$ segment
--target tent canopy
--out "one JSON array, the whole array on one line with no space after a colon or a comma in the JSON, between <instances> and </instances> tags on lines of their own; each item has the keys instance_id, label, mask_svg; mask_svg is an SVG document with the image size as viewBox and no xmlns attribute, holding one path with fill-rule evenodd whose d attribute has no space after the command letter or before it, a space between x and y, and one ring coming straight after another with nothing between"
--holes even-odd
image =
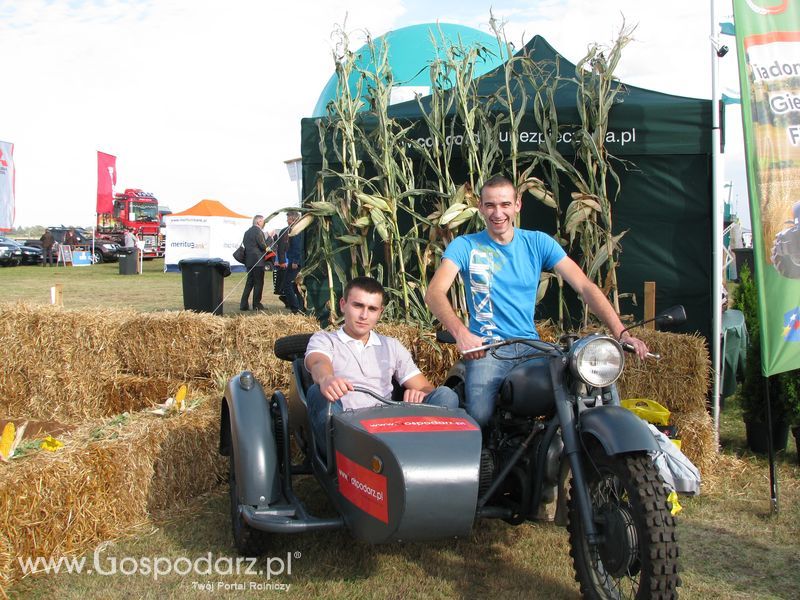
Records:
<instances>
[{"instance_id":1,"label":"tent canopy","mask_svg":"<svg viewBox=\"0 0 800 600\"><path fill-rule=\"evenodd\" d=\"M235 212L229 209L220 202L216 200L204 199L193 206L181 212L175 213L171 213L171 217L182 216L204 216L227 217L246 219L252 218Z\"/></svg>"},{"instance_id":2,"label":"tent canopy","mask_svg":"<svg viewBox=\"0 0 800 600\"><path fill-rule=\"evenodd\" d=\"M621 241L622 251L618 274L619 292L634 294L622 300L621 313L643 317L643 290L645 281L656 281L656 311L677 304L685 304L689 319L682 331L698 331L710 340L712 312L712 283L711 101L675 96L618 83L623 88L610 112L606 146L610 153L625 160L614 165L620 180L620 193L613 207L614 235L627 231ZM567 157L574 155L569 136L580 124L576 104L577 84L564 79L555 95L562 142L558 149ZM313 189L322 166L317 119L304 119L302 123L303 184L306 196ZM536 36L523 49L536 63L550 69L557 68L563 78L574 77L576 67L561 56L541 36ZM525 202L521 217L522 227L555 233L554 212L538 202ZM389 107L389 114L412 127L412 137L427 138L426 127L418 102L411 101ZM539 150L538 131L529 102L519 128L519 151ZM506 84L502 66L477 80L479 93L488 97ZM556 316L555 305L548 297L536 313L539 318ZM450 166L450 172L467 180L466 167L458 157ZM500 132L501 147L506 153L510 149L509 132ZM368 132L378 124L367 116L361 124ZM326 157L331 168L336 169L336 157L332 152ZM565 188L560 197L569 203L571 189ZM430 98L422 98L423 110L428 110ZM535 92L531 81L527 92L530 98ZM493 112L504 112L501 106L492 106Z\"/></svg>"},{"instance_id":3,"label":"tent canopy","mask_svg":"<svg viewBox=\"0 0 800 600\"><path fill-rule=\"evenodd\" d=\"M165 217L166 231L165 272L179 272L179 260L194 258L219 258L229 262L232 271L243 271L245 267L232 258L232 253L240 244L245 231L251 226L252 218L232 211L218 201L206 199L181 212L169 214Z\"/></svg>"}]
</instances>

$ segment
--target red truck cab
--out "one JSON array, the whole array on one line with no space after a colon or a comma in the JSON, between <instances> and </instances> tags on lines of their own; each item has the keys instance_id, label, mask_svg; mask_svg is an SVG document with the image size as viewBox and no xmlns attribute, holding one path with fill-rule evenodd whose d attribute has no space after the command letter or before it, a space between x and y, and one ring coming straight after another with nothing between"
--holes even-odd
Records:
<instances>
[{"instance_id":1,"label":"red truck cab","mask_svg":"<svg viewBox=\"0 0 800 600\"><path fill-rule=\"evenodd\" d=\"M132 228L136 237L144 242L144 248L143 253L145 258L154 258L163 256L163 251L159 207L157 198L151 193L138 189L129 188L122 193L115 194L113 201L113 208L111 213L99 213L97 217L97 230L99 235L124 246L124 233L126 228Z\"/></svg>"}]
</instances>

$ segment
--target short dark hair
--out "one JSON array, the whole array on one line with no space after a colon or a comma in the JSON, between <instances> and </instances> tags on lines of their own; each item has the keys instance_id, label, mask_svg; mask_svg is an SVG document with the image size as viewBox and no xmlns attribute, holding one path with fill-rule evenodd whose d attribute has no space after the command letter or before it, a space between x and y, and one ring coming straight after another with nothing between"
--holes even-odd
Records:
<instances>
[{"instance_id":1,"label":"short dark hair","mask_svg":"<svg viewBox=\"0 0 800 600\"><path fill-rule=\"evenodd\" d=\"M347 301L350 291L355 288L359 289L371 294L381 294L381 303L385 305L385 290L381 283L372 277L360 276L349 281L345 286L343 298Z\"/></svg>"},{"instance_id":2,"label":"short dark hair","mask_svg":"<svg viewBox=\"0 0 800 600\"><path fill-rule=\"evenodd\" d=\"M516 188L511 180L504 176L499 174L493 176L486 181L481 188L480 198L482 201L482 193L484 189L488 188L508 186L512 188L516 192Z\"/></svg>"}]
</instances>

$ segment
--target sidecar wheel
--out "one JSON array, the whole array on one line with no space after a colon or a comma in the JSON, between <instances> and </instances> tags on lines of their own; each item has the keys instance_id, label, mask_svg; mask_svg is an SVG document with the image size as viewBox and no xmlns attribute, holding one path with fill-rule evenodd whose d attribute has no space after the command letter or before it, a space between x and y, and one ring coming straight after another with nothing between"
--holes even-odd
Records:
<instances>
[{"instance_id":1,"label":"sidecar wheel","mask_svg":"<svg viewBox=\"0 0 800 600\"><path fill-rule=\"evenodd\" d=\"M772 263L779 274L787 278L800 279L800 256L785 253L784 248L792 248L790 236L795 236L800 235L800 231L793 227L780 232L776 235L771 254Z\"/></svg>"},{"instance_id":2,"label":"sidecar wheel","mask_svg":"<svg viewBox=\"0 0 800 600\"><path fill-rule=\"evenodd\" d=\"M663 482L647 454L625 455L609 457L598 450L586 461L585 470L593 512L601 541L597 546L589 546L573 493L569 502L569 522L570 550L581 591L585 598L598 599L622 598L631 599L658 598L677 598L678 574L678 549L675 530L675 518L671 515Z\"/></svg>"},{"instance_id":3,"label":"sidecar wheel","mask_svg":"<svg viewBox=\"0 0 800 600\"><path fill-rule=\"evenodd\" d=\"M251 527L244 520L239 510L239 496L235 470L235 451L232 445L230 450L229 475L230 504L232 531L235 545L238 553L243 556L250 557L259 557L265 553L268 541L268 537L266 532Z\"/></svg>"}]
</instances>

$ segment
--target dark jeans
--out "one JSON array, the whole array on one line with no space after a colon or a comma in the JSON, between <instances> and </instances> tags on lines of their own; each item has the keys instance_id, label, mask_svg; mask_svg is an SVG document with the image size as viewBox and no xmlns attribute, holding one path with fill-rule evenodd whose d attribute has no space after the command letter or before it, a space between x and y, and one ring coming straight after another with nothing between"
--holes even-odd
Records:
<instances>
[{"instance_id":1,"label":"dark jeans","mask_svg":"<svg viewBox=\"0 0 800 600\"><path fill-rule=\"evenodd\" d=\"M49 264L52 266L57 263L57 251L52 246L48 248L43 248L43 260L42 265Z\"/></svg>"},{"instance_id":2,"label":"dark jeans","mask_svg":"<svg viewBox=\"0 0 800 600\"><path fill-rule=\"evenodd\" d=\"M283 281L283 285L280 296L281 295L285 297L286 307L295 312L301 309L299 298L296 292L295 280L299 272L299 268L293 268L290 266L285 269Z\"/></svg>"},{"instance_id":3,"label":"dark jeans","mask_svg":"<svg viewBox=\"0 0 800 600\"><path fill-rule=\"evenodd\" d=\"M253 294L253 309L261 304L264 280L264 270L263 266L257 265L251 269L248 273L244 290L240 302L240 309L248 308L248 303L251 290Z\"/></svg>"}]
</instances>

